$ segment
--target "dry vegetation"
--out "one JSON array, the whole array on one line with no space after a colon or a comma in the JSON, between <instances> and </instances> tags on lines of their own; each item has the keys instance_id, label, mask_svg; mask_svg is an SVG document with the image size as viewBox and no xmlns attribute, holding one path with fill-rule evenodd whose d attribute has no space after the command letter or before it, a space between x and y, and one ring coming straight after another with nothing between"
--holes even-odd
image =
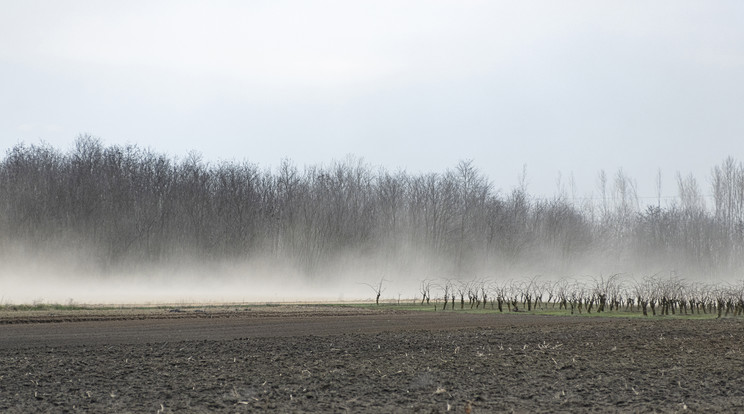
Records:
<instances>
[{"instance_id":1,"label":"dry vegetation","mask_svg":"<svg viewBox=\"0 0 744 414\"><path fill-rule=\"evenodd\" d=\"M10 149L0 161L0 255L5 263L25 263L76 258L81 272L118 277L119 272L175 266L183 262L219 264L258 260L292 269L310 279L333 273L343 275L363 268L392 280L401 275L464 280L480 274L495 278L542 274L556 278L629 272L645 275L672 269L689 280L739 279L744 259L744 166L730 158L712 169L709 188L702 188L693 177L677 176L678 195L675 199L640 200L633 179L620 172L612 177L600 171L596 194L580 197L561 184L553 199L531 197L525 183L510 191L501 190L468 161L440 173L418 174L380 170L355 159L300 169L287 160L273 171L248 163L228 162L209 164L196 155L175 159L133 146L105 146L97 139L82 136L67 153L45 145L19 145Z\"/></svg>"},{"instance_id":2,"label":"dry vegetation","mask_svg":"<svg viewBox=\"0 0 744 414\"><path fill-rule=\"evenodd\" d=\"M563 279L558 281L544 280L538 277L522 280L495 282L488 280L463 281L459 280L421 280L419 298L413 301L417 306L442 310L491 310L501 312L532 312L558 314L587 314L618 313L628 315L636 313L646 316L667 316L671 315L692 316L710 315L719 318L723 316L740 316L744 314L744 281L737 284L713 284L691 283L672 275L665 277L654 275L635 280L617 274L571 281Z\"/></svg>"}]
</instances>

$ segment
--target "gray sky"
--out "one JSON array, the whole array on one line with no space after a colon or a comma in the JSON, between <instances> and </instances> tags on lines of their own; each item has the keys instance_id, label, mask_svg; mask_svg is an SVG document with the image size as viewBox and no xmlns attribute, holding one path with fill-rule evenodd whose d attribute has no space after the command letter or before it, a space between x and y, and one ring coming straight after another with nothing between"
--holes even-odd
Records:
<instances>
[{"instance_id":1,"label":"gray sky","mask_svg":"<svg viewBox=\"0 0 744 414\"><path fill-rule=\"evenodd\" d=\"M491 178L497 188L511 190L525 164L531 194L555 194L557 175L574 176L581 196L595 189L599 169L612 173L621 167L638 181L640 196L653 196L657 169L670 184L676 171L696 174L707 192L709 169L730 155L744 161L744 1L466 1L348 1L66 1L0 0L0 149L41 140L67 150L80 132L101 137L106 144L132 143L183 158L191 149L202 153L206 161L247 160L269 168L289 157L299 165L325 163L353 154L390 169L439 172L469 158Z\"/></svg>"}]
</instances>

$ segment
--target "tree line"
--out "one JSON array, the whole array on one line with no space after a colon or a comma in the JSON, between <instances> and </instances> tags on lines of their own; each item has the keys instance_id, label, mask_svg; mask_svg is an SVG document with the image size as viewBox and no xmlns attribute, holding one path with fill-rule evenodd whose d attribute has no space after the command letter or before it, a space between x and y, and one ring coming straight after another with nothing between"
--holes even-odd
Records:
<instances>
[{"instance_id":1,"label":"tree line","mask_svg":"<svg viewBox=\"0 0 744 414\"><path fill-rule=\"evenodd\" d=\"M612 177L600 171L595 199L578 203L564 191L549 199L531 197L524 184L506 192L499 189L469 161L463 161L441 173L415 174L372 167L353 157L324 166L299 167L286 159L273 171L247 162L205 162L197 153L178 159L135 146L104 145L99 139L82 135L68 152L44 144L12 146L0 162L0 244L5 252L20 245L27 252L40 252L63 248L87 252L102 269L140 263L159 264L187 257L203 261L247 260L258 257L285 261L310 274L324 271L326 264L353 258L374 258L381 263L408 263L419 257L433 258L440 275L468 278L484 272L537 272L570 275L579 272L606 272L683 270L696 276L729 276L741 271L744 257L744 166L730 157L711 171L712 203L706 203L704 191L693 176L677 176L678 197L671 203L641 206L633 180L620 171Z\"/></svg>"}]
</instances>

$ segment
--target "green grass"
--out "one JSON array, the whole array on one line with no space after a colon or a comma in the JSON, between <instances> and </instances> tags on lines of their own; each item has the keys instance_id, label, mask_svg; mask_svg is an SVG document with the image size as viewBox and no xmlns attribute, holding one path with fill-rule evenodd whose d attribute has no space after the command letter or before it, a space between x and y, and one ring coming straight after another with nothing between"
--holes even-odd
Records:
<instances>
[{"instance_id":1,"label":"green grass","mask_svg":"<svg viewBox=\"0 0 744 414\"><path fill-rule=\"evenodd\" d=\"M717 313L683 314L678 313L673 315L660 315L658 312L655 317L649 309L648 316L644 316L641 310L629 311L624 311L626 310L597 312L595 307L590 314L587 312L585 307L580 314L576 308L572 315L570 310L559 309L551 305L529 311L525 310L521 310L518 312L509 311L505 304L503 308L503 312L500 312L496 306L492 310L489 304L486 308L471 309L467 302L463 309L460 308L460 304L456 302L454 311L449 303L446 310L442 310L442 302L436 303L436 312L478 314L501 314L505 315L514 314L522 314L552 316L587 317L607 317L653 319L717 319ZM399 303L387 302L377 305L373 303L343 304L337 306L345 306L374 309L381 309L432 312L435 312L435 303L420 305L420 302L413 304L409 301Z\"/></svg>"},{"instance_id":2,"label":"green grass","mask_svg":"<svg viewBox=\"0 0 744 414\"><path fill-rule=\"evenodd\" d=\"M449 303L444 311L441 302L432 302L423 305L410 299L403 301L384 301L378 305L373 302L347 303L313 303L293 304L293 306L334 307L346 307L366 309L392 310L426 312L508 315L522 314L567 317L607 317L653 319L717 319L717 313L698 314L654 315L649 311L648 316L644 316L641 311L609 311L598 313L595 308L591 313L586 312L586 307L580 314L577 309L571 314L570 310L560 309L549 305L528 311L522 310L515 312L509 310L508 306L504 305L503 312L491 307L470 308L469 304L465 304L464 308L460 308L460 303L456 303L454 310ZM243 309L270 308L284 305L280 303L240 304L190 304L136 305L132 306L122 305L117 306L107 305L102 306L78 304L71 302L67 304L47 303L19 304L20 305L4 304L0 305L0 311L68 311L91 310L120 310L124 309L135 310L206 309ZM730 315L725 318L734 317Z\"/></svg>"}]
</instances>

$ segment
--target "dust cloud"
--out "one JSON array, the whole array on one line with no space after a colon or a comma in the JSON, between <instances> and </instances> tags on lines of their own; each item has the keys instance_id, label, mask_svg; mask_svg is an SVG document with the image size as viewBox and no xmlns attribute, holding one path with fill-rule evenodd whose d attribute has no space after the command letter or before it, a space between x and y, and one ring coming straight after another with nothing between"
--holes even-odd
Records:
<instances>
[{"instance_id":1,"label":"dust cloud","mask_svg":"<svg viewBox=\"0 0 744 414\"><path fill-rule=\"evenodd\" d=\"M52 303L131 304L305 301L351 301L375 299L381 282L383 301L419 297L421 280L446 289L449 281L472 281L479 285L545 280L587 281L619 274L630 282L667 277L687 283L723 284L740 279L744 268L744 164L729 157L713 169L708 186L698 183L695 177L678 174L678 197L659 198L651 205L636 192L636 181L620 170L615 174L598 173L598 193L581 198L562 188L551 198L529 195L525 182L510 190L503 190L467 159L439 173L390 172L353 157L327 165L298 167L287 159L275 170L244 162L207 163L194 153L183 160L134 146L106 146L97 138L82 135L71 149L65 152L46 145L16 145L0 161L0 303Z\"/></svg>"},{"instance_id":2,"label":"dust cloud","mask_svg":"<svg viewBox=\"0 0 744 414\"><path fill-rule=\"evenodd\" d=\"M587 259L569 266L557 263L555 258L537 257L529 262L513 263L485 259L469 264L466 271L461 270L451 261L409 246L397 253L355 254L338 255L310 272L292 264L290 259L260 258L249 260L193 260L186 256L163 264L133 263L101 267L95 260L80 253L62 252L28 255L29 249L14 249L14 255L5 254L0 265L0 305L41 304L84 305L138 305L253 304L299 302L344 302L373 301L382 282L381 301L388 303L402 301L408 303L421 298L420 288L422 281L429 281L437 292L447 283L474 282L485 284L521 283L530 280L553 281L566 280L572 283L592 283L595 277L620 274L627 288L637 281L652 276L673 276L689 283L736 283L737 276L702 277L697 273L675 270L670 263L650 265L639 259L634 261Z\"/></svg>"},{"instance_id":3,"label":"dust cloud","mask_svg":"<svg viewBox=\"0 0 744 414\"><path fill-rule=\"evenodd\" d=\"M301 269L289 259L261 258L250 260L227 260L205 261L182 257L158 264L129 262L111 266L101 266L93 256L82 252L61 249L53 253L36 251L27 247L6 250L0 257L0 305L38 304L119 305L198 304L300 302L346 302L374 300L376 293L374 288L383 280L383 295L385 299L411 298L416 294L418 281L436 274L435 266L421 267L420 255L413 255L412 260L396 269L390 263L378 258L373 259L350 255L339 257L311 273Z\"/></svg>"},{"instance_id":4,"label":"dust cloud","mask_svg":"<svg viewBox=\"0 0 744 414\"><path fill-rule=\"evenodd\" d=\"M0 269L2 288L0 295L0 305L25 304L53 304L124 305L256 303L291 302L311 301L316 302L331 302L368 299L373 296L370 288L355 281L367 281L363 277L341 280L336 277L326 277L321 280L311 280L291 269L282 269L280 265L269 266L257 263L225 263L203 264L194 263L175 266L146 266L135 271L123 269L107 269L93 270L89 264L36 261L31 267L8 261Z\"/></svg>"}]
</instances>

